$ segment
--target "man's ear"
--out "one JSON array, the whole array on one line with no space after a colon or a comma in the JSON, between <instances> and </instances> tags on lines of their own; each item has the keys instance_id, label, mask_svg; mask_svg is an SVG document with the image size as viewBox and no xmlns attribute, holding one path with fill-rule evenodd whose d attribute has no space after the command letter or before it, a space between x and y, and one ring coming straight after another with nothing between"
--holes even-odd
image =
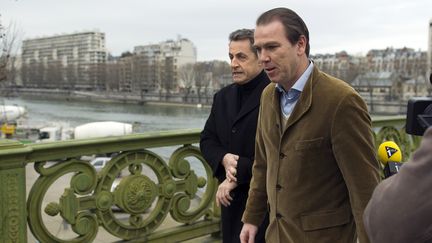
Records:
<instances>
[{"instance_id":1,"label":"man's ear","mask_svg":"<svg viewBox=\"0 0 432 243\"><path fill-rule=\"evenodd\" d=\"M296 44L297 48L297 54L300 55L305 54L307 44L307 40L308 41L304 35L300 35L300 36Z\"/></svg>"}]
</instances>

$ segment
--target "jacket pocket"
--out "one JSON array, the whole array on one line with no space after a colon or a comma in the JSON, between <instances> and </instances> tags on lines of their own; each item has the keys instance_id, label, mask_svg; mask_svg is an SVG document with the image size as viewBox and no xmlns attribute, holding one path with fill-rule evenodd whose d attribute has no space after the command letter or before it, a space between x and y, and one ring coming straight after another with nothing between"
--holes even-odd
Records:
<instances>
[{"instance_id":1,"label":"jacket pocket","mask_svg":"<svg viewBox=\"0 0 432 243\"><path fill-rule=\"evenodd\" d=\"M295 150L300 150L313 149L320 148L322 144L324 139L323 137L319 137L319 138L304 140L297 141L295 145Z\"/></svg>"},{"instance_id":2,"label":"jacket pocket","mask_svg":"<svg viewBox=\"0 0 432 243\"><path fill-rule=\"evenodd\" d=\"M301 221L301 225L304 231L310 231L339 226L344 225L350 222L351 218L351 212L347 207L342 209L329 211L323 211L307 214L302 214L300 217Z\"/></svg>"}]
</instances>

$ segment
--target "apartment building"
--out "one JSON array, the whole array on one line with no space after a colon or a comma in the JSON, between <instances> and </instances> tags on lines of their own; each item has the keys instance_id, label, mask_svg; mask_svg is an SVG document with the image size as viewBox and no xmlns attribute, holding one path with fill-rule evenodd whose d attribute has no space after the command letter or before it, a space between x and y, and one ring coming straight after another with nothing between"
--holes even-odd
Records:
<instances>
[{"instance_id":1,"label":"apartment building","mask_svg":"<svg viewBox=\"0 0 432 243\"><path fill-rule=\"evenodd\" d=\"M90 31L86 32L81 32L29 39L24 40L22 46L22 82L24 87L54 88L86 90L98 90L105 89L105 69L104 65L107 59L107 53L105 45L105 34L98 31Z\"/></svg>"},{"instance_id":2,"label":"apartment building","mask_svg":"<svg viewBox=\"0 0 432 243\"><path fill-rule=\"evenodd\" d=\"M390 47L385 49L374 49L369 51L366 56L366 69L370 72L395 72L400 75L404 79L417 78L419 75L424 77L427 73L427 53L422 51L415 51L414 49L405 47L403 48L397 49Z\"/></svg>"},{"instance_id":3,"label":"apartment building","mask_svg":"<svg viewBox=\"0 0 432 243\"><path fill-rule=\"evenodd\" d=\"M311 59L313 59L315 64L323 71L334 76L339 78L349 83L351 83L354 79L360 72L359 70L362 66L361 63L363 58L350 55L345 51L341 51L334 54L321 54L311 55Z\"/></svg>"},{"instance_id":4,"label":"apartment building","mask_svg":"<svg viewBox=\"0 0 432 243\"><path fill-rule=\"evenodd\" d=\"M153 44L137 46L134 47L133 75L132 89L142 90L145 92L159 91L157 92L177 92L179 85L179 70L183 65L196 63L197 57L197 51L195 45L190 40L180 37L176 40L169 40L161 42L158 44Z\"/></svg>"}]
</instances>

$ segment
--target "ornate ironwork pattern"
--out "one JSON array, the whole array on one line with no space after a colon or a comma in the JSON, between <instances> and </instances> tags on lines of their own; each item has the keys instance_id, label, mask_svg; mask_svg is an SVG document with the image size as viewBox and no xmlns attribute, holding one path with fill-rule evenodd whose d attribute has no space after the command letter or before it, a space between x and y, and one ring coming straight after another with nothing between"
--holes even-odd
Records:
<instances>
[{"instance_id":1,"label":"ornate ironwork pattern","mask_svg":"<svg viewBox=\"0 0 432 243\"><path fill-rule=\"evenodd\" d=\"M98 223L95 215L89 212L90 207L84 203L86 198L85 196L79 198L75 195L86 195L92 192L95 188L97 184L97 179L95 170L88 162L72 159L64 162L58 163L48 168L44 168L45 162L39 162L35 163L35 169L40 175L30 191L27 203L27 211L32 212L28 217L30 229L39 241L48 243L63 242L92 242L96 236L98 231ZM75 173L71 180L70 187L66 189L60 200L60 203L49 203L46 207L44 212L52 217L60 213L64 220L72 225L72 230L80 236L70 240L64 240L56 237L46 228L43 221L41 208L43 199L51 185L59 178L69 173Z\"/></svg>"},{"instance_id":2,"label":"ornate ironwork pattern","mask_svg":"<svg viewBox=\"0 0 432 243\"><path fill-rule=\"evenodd\" d=\"M174 196L174 207L171 208L171 215L176 221L184 223L190 223L196 220L205 214L207 218L211 216L209 205L211 205L214 200L217 187L217 181L213 178L213 174L211 169L203 158L199 149L193 146L184 146L184 147L177 149L170 158L169 165L172 170L173 174L177 179L181 179L178 183L179 187L184 188ZM191 200L195 197L198 187L201 188L205 186L206 182L205 178L199 177L199 178L195 175L194 171L190 169L190 165L186 159L188 157L195 157L204 165L206 176L206 178L212 178L207 181L208 183L199 205L193 210L189 211Z\"/></svg>"},{"instance_id":3,"label":"ornate ironwork pattern","mask_svg":"<svg viewBox=\"0 0 432 243\"><path fill-rule=\"evenodd\" d=\"M34 235L42 242L90 242L94 240L97 234L99 225L103 226L109 233L122 239L144 238L157 229L169 213L173 219L180 223L191 223L203 217L212 218L212 209L217 182L213 177L211 169L204 160L198 148L189 144L176 150L171 156L168 164L156 154L148 150L144 150L124 152L110 160L100 173L96 174L95 170L88 162L75 159L57 163L49 168L44 168L45 162L35 163L35 169L40 175L30 192L27 204L28 211L37 212L29 215L29 225ZM64 192L58 202L50 202L43 211L48 215L55 216L59 214L68 224L72 225L72 229L78 236L73 239L61 239L52 234L44 225L42 217L42 202L50 186L57 180L68 173L74 173L70 183L70 188L65 188ZM188 158L195 158L204 166L206 178L197 176L191 168ZM205 188L197 207L191 208L191 200L195 198L199 188ZM119 174L127 170L129 174L122 178L116 187L114 183ZM127 220L117 218L117 211L126 216ZM150 178L149 173L153 174L155 178Z\"/></svg>"}]
</instances>

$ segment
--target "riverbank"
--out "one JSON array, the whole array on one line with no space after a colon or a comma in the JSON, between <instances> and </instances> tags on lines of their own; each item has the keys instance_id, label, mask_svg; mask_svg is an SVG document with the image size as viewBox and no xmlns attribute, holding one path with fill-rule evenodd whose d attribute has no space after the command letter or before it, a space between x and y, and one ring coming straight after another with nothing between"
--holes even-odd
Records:
<instances>
[{"instance_id":1,"label":"riverbank","mask_svg":"<svg viewBox=\"0 0 432 243\"><path fill-rule=\"evenodd\" d=\"M4 105L15 105L25 107L27 112L23 120L22 125L41 128L51 126L67 128L74 127L88 123L106 121L113 121L131 124L136 124L136 133L185 129L202 129L210 112L210 108L203 106L197 109L196 105L186 104L176 104L159 102L155 103L151 102L140 104L133 104L111 101L100 102L83 99L67 99L59 97L53 98L53 96L37 96L32 98L27 97L11 97L3 99Z\"/></svg>"},{"instance_id":2,"label":"riverbank","mask_svg":"<svg viewBox=\"0 0 432 243\"><path fill-rule=\"evenodd\" d=\"M75 91L56 89L17 88L11 89L10 87L8 90L4 90L3 98L16 97L57 100L66 101L78 101L119 104L136 104L141 105L145 104L152 105L169 106L186 107L209 108L211 107L212 97L198 97L190 94L187 98L181 94L159 94L153 93L139 94L135 94L128 92L123 92L83 91Z\"/></svg>"}]
</instances>

